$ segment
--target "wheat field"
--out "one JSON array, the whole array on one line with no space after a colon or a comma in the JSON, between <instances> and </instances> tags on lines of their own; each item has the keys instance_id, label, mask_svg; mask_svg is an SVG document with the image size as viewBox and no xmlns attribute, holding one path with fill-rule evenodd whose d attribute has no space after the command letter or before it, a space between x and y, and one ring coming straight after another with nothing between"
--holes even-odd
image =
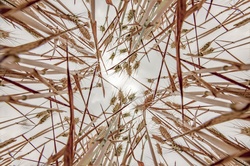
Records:
<instances>
[{"instance_id":1,"label":"wheat field","mask_svg":"<svg viewBox=\"0 0 250 166\"><path fill-rule=\"evenodd\" d=\"M250 0L244 0L106 0L0 0L0 146L0 166L43 166L47 165L82 166L92 165L97 166L131 166L135 165L176 166L188 165L193 166L217 165L232 166L246 166L250 164L250 28Z\"/></svg>"}]
</instances>

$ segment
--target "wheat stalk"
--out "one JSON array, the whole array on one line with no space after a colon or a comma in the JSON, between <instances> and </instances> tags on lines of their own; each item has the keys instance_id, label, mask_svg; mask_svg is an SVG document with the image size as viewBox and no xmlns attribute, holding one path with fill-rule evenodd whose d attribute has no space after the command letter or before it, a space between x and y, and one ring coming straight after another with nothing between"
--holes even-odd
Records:
<instances>
[{"instance_id":1,"label":"wheat stalk","mask_svg":"<svg viewBox=\"0 0 250 166\"><path fill-rule=\"evenodd\" d=\"M0 0L0 104L1 110L0 135L0 165L130 165L214 165L218 164L231 165L249 165L249 150L250 84L249 33L249 1L239 0L216 1L156 0L91 1L59 0L55 1L41 0Z\"/></svg>"}]
</instances>

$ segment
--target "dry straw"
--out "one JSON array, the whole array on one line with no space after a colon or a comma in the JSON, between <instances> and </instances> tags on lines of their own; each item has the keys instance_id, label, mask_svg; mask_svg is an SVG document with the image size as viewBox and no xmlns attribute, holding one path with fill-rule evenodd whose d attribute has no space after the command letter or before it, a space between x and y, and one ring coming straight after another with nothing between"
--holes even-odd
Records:
<instances>
[{"instance_id":1,"label":"dry straw","mask_svg":"<svg viewBox=\"0 0 250 166\"><path fill-rule=\"evenodd\" d=\"M59 0L55 1L39 0L1 0L0 5L0 105L1 119L0 165L114 165L249 165L250 86L249 33L249 1L241 0L218 1L154 0L89 1Z\"/></svg>"}]
</instances>

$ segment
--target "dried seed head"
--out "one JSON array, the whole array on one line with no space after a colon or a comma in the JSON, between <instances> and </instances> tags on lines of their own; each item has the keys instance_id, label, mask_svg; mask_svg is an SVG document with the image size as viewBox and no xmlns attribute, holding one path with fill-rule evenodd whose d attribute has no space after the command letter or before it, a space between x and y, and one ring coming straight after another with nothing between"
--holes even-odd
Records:
<instances>
[{"instance_id":1,"label":"dried seed head","mask_svg":"<svg viewBox=\"0 0 250 166\"><path fill-rule=\"evenodd\" d=\"M114 51L109 58L109 59L113 60L115 56L115 55Z\"/></svg>"},{"instance_id":2,"label":"dried seed head","mask_svg":"<svg viewBox=\"0 0 250 166\"><path fill-rule=\"evenodd\" d=\"M188 75L186 78L194 81L195 80L197 79L192 75Z\"/></svg>"},{"instance_id":3,"label":"dried seed head","mask_svg":"<svg viewBox=\"0 0 250 166\"><path fill-rule=\"evenodd\" d=\"M238 103L234 103L230 104L230 108L234 111L239 112L246 111L250 109L250 107L249 103L244 103L244 104L239 102Z\"/></svg>"},{"instance_id":4,"label":"dried seed head","mask_svg":"<svg viewBox=\"0 0 250 166\"><path fill-rule=\"evenodd\" d=\"M134 111L136 114L139 112L140 108L137 108L139 106L136 106L136 108Z\"/></svg>"},{"instance_id":5,"label":"dried seed head","mask_svg":"<svg viewBox=\"0 0 250 166\"><path fill-rule=\"evenodd\" d=\"M171 139L171 135L169 133L163 126L160 126L159 129L161 134L166 140L170 140Z\"/></svg>"},{"instance_id":6,"label":"dried seed head","mask_svg":"<svg viewBox=\"0 0 250 166\"><path fill-rule=\"evenodd\" d=\"M114 68L115 72L116 73L122 70L122 67L119 65L118 65Z\"/></svg>"},{"instance_id":7,"label":"dried seed head","mask_svg":"<svg viewBox=\"0 0 250 166\"><path fill-rule=\"evenodd\" d=\"M181 151L181 147L177 144L176 143L172 143L172 145L171 145L173 150L177 151Z\"/></svg>"},{"instance_id":8,"label":"dried seed head","mask_svg":"<svg viewBox=\"0 0 250 166\"><path fill-rule=\"evenodd\" d=\"M10 32L4 31L5 30L0 30L0 39L5 39L9 37Z\"/></svg>"},{"instance_id":9,"label":"dried seed head","mask_svg":"<svg viewBox=\"0 0 250 166\"><path fill-rule=\"evenodd\" d=\"M39 117L46 115L44 114L48 114L48 112L47 111L43 111L36 114L37 119L38 118L41 118Z\"/></svg>"},{"instance_id":10,"label":"dried seed head","mask_svg":"<svg viewBox=\"0 0 250 166\"><path fill-rule=\"evenodd\" d=\"M242 129L241 127L241 132L240 133L247 136L250 136L250 127L243 127Z\"/></svg>"},{"instance_id":11,"label":"dried seed head","mask_svg":"<svg viewBox=\"0 0 250 166\"><path fill-rule=\"evenodd\" d=\"M191 118L187 117L189 116L184 116L184 121L188 123L191 121Z\"/></svg>"},{"instance_id":12,"label":"dried seed head","mask_svg":"<svg viewBox=\"0 0 250 166\"><path fill-rule=\"evenodd\" d=\"M203 56L205 54L203 52L199 52L196 56Z\"/></svg>"},{"instance_id":13,"label":"dried seed head","mask_svg":"<svg viewBox=\"0 0 250 166\"><path fill-rule=\"evenodd\" d=\"M79 29L83 36L84 37L89 40L91 39L91 36L87 28L86 29L84 25L79 25L79 27L78 25Z\"/></svg>"},{"instance_id":14,"label":"dried seed head","mask_svg":"<svg viewBox=\"0 0 250 166\"><path fill-rule=\"evenodd\" d=\"M205 97L209 96L209 91L204 91L203 95L201 96L203 97Z\"/></svg>"},{"instance_id":15,"label":"dried seed head","mask_svg":"<svg viewBox=\"0 0 250 166\"><path fill-rule=\"evenodd\" d=\"M204 157L204 158L206 162L206 163L211 164L212 164L212 160L210 158L206 157Z\"/></svg>"},{"instance_id":16,"label":"dried seed head","mask_svg":"<svg viewBox=\"0 0 250 166\"><path fill-rule=\"evenodd\" d=\"M121 104L119 103L117 103L113 109L113 113L115 113L121 108Z\"/></svg>"},{"instance_id":17,"label":"dried seed head","mask_svg":"<svg viewBox=\"0 0 250 166\"><path fill-rule=\"evenodd\" d=\"M60 35L61 37L67 40L70 38L68 34L66 33L64 33ZM58 34L59 33L62 31L58 30Z\"/></svg>"},{"instance_id":18,"label":"dried seed head","mask_svg":"<svg viewBox=\"0 0 250 166\"><path fill-rule=\"evenodd\" d=\"M161 143L164 144L165 142L162 138L162 137L152 134L152 138Z\"/></svg>"},{"instance_id":19,"label":"dried seed head","mask_svg":"<svg viewBox=\"0 0 250 166\"><path fill-rule=\"evenodd\" d=\"M181 33L187 33L191 30L188 29L182 29Z\"/></svg>"},{"instance_id":20,"label":"dried seed head","mask_svg":"<svg viewBox=\"0 0 250 166\"><path fill-rule=\"evenodd\" d=\"M140 65L140 61L136 61L133 67L133 69L137 70L138 69Z\"/></svg>"},{"instance_id":21,"label":"dried seed head","mask_svg":"<svg viewBox=\"0 0 250 166\"><path fill-rule=\"evenodd\" d=\"M128 75L129 76L133 75L132 74L132 67L133 66L129 65L125 68Z\"/></svg>"},{"instance_id":22,"label":"dried seed head","mask_svg":"<svg viewBox=\"0 0 250 166\"><path fill-rule=\"evenodd\" d=\"M128 63L132 63L136 60L137 56L137 53L133 53L130 57L128 61L130 62Z\"/></svg>"},{"instance_id":23,"label":"dried seed head","mask_svg":"<svg viewBox=\"0 0 250 166\"><path fill-rule=\"evenodd\" d=\"M115 156L120 156L123 148L121 143L119 146L118 144L118 148L117 146L115 153Z\"/></svg>"},{"instance_id":24,"label":"dried seed head","mask_svg":"<svg viewBox=\"0 0 250 166\"><path fill-rule=\"evenodd\" d=\"M158 154L162 156L162 149L160 145L158 144L160 143L156 143L157 151Z\"/></svg>"},{"instance_id":25,"label":"dried seed head","mask_svg":"<svg viewBox=\"0 0 250 166\"><path fill-rule=\"evenodd\" d=\"M63 78L59 80L62 84L63 87L67 87L67 78Z\"/></svg>"},{"instance_id":26,"label":"dried seed head","mask_svg":"<svg viewBox=\"0 0 250 166\"><path fill-rule=\"evenodd\" d=\"M122 136L122 140L128 140L128 136L124 136L123 138Z\"/></svg>"},{"instance_id":27,"label":"dried seed head","mask_svg":"<svg viewBox=\"0 0 250 166\"><path fill-rule=\"evenodd\" d=\"M49 84L54 85L55 85L55 83L52 79L48 79Z\"/></svg>"},{"instance_id":28,"label":"dried seed head","mask_svg":"<svg viewBox=\"0 0 250 166\"><path fill-rule=\"evenodd\" d=\"M127 98L126 97L122 99L121 102L122 104L126 104L127 102Z\"/></svg>"},{"instance_id":29,"label":"dried seed head","mask_svg":"<svg viewBox=\"0 0 250 166\"><path fill-rule=\"evenodd\" d=\"M125 38L126 41L130 41L131 39L131 34L130 33L126 35Z\"/></svg>"},{"instance_id":30,"label":"dried seed head","mask_svg":"<svg viewBox=\"0 0 250 166\"><path fill-rule=\"evenodd\" d=\"M129 22L134 18L135 10L131 9L132 10L129 10L127 18L128 22Z\"/></svg>"},{"instance_id":31,"label":"dried seed head","mask_svg":"<svg viewBox=\"0 0 250 166\"><path fill-rule=\"evenodd\" d=\"M202 52L208 49L210 46L212 42L207 42L200 50L200 52Z\"/></svg>"},{"instance_id":32,"label":"dried seed head","mask_svg":"<svg viewBox=\"0 0 250 166\"><path fill-rule=\"evenodd\" d=\"M78 117L74 119L74 123L77 124L80 120Z\"/></svg>"},{"instance_id":33,"label":"dried seed head","mask_svg":"<svg viewBox=\"0 0 250 166\"><path fill-rule=\"evenodd\" d=\"M118 98L120 102L121 101L125 98L123 93L122 90L119 90L118 94Z\"/></svg>"},{"instance_id":34,"label":"dried seed head","mask_svg":"<svg viewBox=\"0 0 250 166\"><path fill-rule=\"evenodd\" d=\"M58 85L54 85L54 87L57 91L61 91L65 89L67 87L63 87Z\"/></svg>"},{"instance_id":35,"label":"dried seed head","mask_svg":"<svg viewBox=\"0 0 250 166\"><path fill-rule=\"evenodd\" d=\"M151 90L145 90L144 93L145 96L151 93Z\"/></svg>"},{"instance_id":36,"label":"dried seed head","mask_svg":"<svg viewBox=\"0 0 250 166\"><path fill-rule=\"evenodd\" d=\"M75 15L72 15L68 14L67 16L70 21L77 23L80 21L79 16Z\"/></svg>"},{"instance_id":37,"label":"dried seed head","mask_svg":"<svg viewBox=\"0 0 250 166\"><path fill-rule=\"evenodd\" d=\"M90 28L90 23L88 22L84 22L84 25L88 28Z\"/></svg>"},{"instance_id":38,"label":"dried seed head","mask_svg":"<svg viewBox=\"0 0 250 166\"><path fill-rule=\"evenodd\" d=\"M137 131L140 132L145 126L146 125L144 120L143 120L138 124L137 129Z\"/></svg>"},{"instance_id":39,"label":"dried seed head","mask_svg":"<svg viewBox=\"0 0 250 166\"><path fill-rule=\"evenodd\" d=\"M130 33L132 33L136 31L136 26L132 26L129 30Z\"/></svg>"},{"instance_id":40,"label":"dried seed head","mask_svg":"<svg viewBox=\"0 0 250 166\"><path fill-rule=\"evenodd\" d=\"M68 137L69 133L70 132L65 132L60 135L63 137Z\"/></svg>"},{"instance_id":41,"label":"dried seed head","mask_svg":"<svg viewBox=\"0 0 250 166\"><path fill-rule=\"evenodd\" d=\"M187 79L183 79L183 86L184 88L188 88L190 85L190 84Z\"/></svg>"},{"instance_id":42,"label":"dried seed head","mask_svg":"<svg viewBox=\"0 0 250 166\"><path fill-rule=\"evenodd\" d=\"M16 141L16 139L12 138L10 139L9 139L5 141L0 143L0 148L2 148L8 145L8 144L12 144L11 143Z\"/></svg>"},{"instance_id":43,"label":"dried seed head","mask_svg":"<svg viewBox=\"0 0 250 166\"><path fill-rule=\"evenodd\" d=\"M176 46L175 42L172 42L170 46L171 48L175 48Z\"/></svg>"},{"instance_id":44,"label":"dried seed head","mask_svg":"<svg viewBox=\"0 0 250 166\"><path fill-rule=\"evenodd\" d=\"M203 52L203 55L205 55L213 53L214 49L214 48L211 47L211 48Z\"/></svg>"},{"instance_id":45,"label":"dried seed head","mask_svg":"<svg viewBox=\"0 0 250 166\"><path fill-rule=\"evenodd\" d=\"M48 114L50 114L54 111L51 109L47 109L49 110L46 110Z\"/></svg>"},{"instance_id":46,"label":"dried seed head","mask_svg":"<svg viewBox=\"0 0 250 166\"><path fill-rule=\"evenodd\" d=\"M123 63L123 68L129 67L127 66L130 65L126 62Z\"/></svg>"},{"instance_id":47,"label":"dried seed head","mask_svg":"<svg viewBox=\"0 0 250 166\"><path fill-rule=\"evenodd\" d=\"M104 46L107 46L112 42L113 36L111 33L105 40L104 42Z\"/></svg>"},{"instance_id":48,"label":"dried seed head","mask_svg":"<svg viewBox=\"0 0 250 166\"><path fill-rule=\"evenodd\" d=\"M244 19L245 20L238 22L240 23L234 24L235 28L236 26L237 28L242 26L245 25L250 22L250 18L248 18Z\"/></svg>"},{"instance_id":49,"label":"dried seed head","mask_svg":"<svg viewBox=\"0 0 250 166\"><path fill-rule=\"evenodd\" d=\"M138 136L135 141L136 145L137 144L140 142L141 138L141 136Z\"/></svg>"},{"instance_id":50,"label":"dried seed head","mask_svg":"<svg viewBox=\"0 0 250 166\"><path fill-rule=\"evenodd\" d=\"M71 62L78 63L78 59L74 57L69 57L69 59L67 59Z\"/></svg>"},{"instance_id":51,"label":"dried seed head","mask_svg":"<svg viewBox=\"0 0 250 166\"><path fill-rule=\"evenodd\" d=\"M163 23L162 18L160 21L156 21L153 29L154 33L157 29L160 29L160 27Z\"/></svg>"},{"instance_id":52,"label":"dried seed head","mask_svg":"<svg viewBox=\"0 0 250 166\"><path fill-rule=\"evenodd\" d=\"M112 22L109 27L111 30L114 29L114 22Z\"/></svg>"},{"instance_id":53,"label":"dried seed head","mask_svg":"<svg viewBox=\"0 0 250 166\"><path fill-rule=\"evenodd\" d=\"M128 26L126 25L122 25L121 29L122 27L122 30L124 30L128 29Z\"/></svg>"},{"instance_id":54,"label":"dried seed head","mask_svg":"<svg viewBox=\"0 0 250 166\"><path fill-rule=\"evenodd\" d=\"M185 45L181 43L180 48L184 50L186 49L186 45Z\"/></svg>"},{"instance_id":55,"label":"dried seed head","mask_svg":"<svg viewBox=\"0 0 250 166\"><path fill-rule=\"evenodd\" d=\"M126 126L122 125L119 127L119 132L120 132L124 131L125 127Z\"/></svg>"},{"instance_id":56,"label":"dried seed head","mask_svg":"<svg viewBox=\"0 0 250 166\"><path fill-rule=\"evenodd\" d=\"M159 166L166 166L162 163L159 163Z\"/></svg>"},{"instance_id":57,"label":"dried seed head","mask_svg":"<svg viewBox=\"0 0 250 166\"><path fill-rule=\"evenodd\" d=\"M65 50L66 50L66 46L67 48L66 44L62 43L59 44L62 49Z\"/></svg>"},{"instance_id":58,"label":"dried seed head","mask_svg":"<svg viewBox=\"0 0 250 166\"><path fill-rule=\"evenodd\" d=\"M45 122L50 116L50 114L45 114L40 120L38 124L41 124Z\"/></svg>"},{"instance_id":59,"label":"dried seed head","mask_svg":"<svg viewBox=\"0 0 250 166\"><path fill-rule=\"evenodd\" d=\"M69 121L71 119L67 116L65 116L64 119L64 121Z\"/></svg>"},{"instance_id":60,"label":"dried seed head","mask_svg":"<svg viewBox=\"0 0 250 166\"><path fill-rule=\"evenodd\" d=\"M22 95L22 99L21 97L22 100L27 100L28 97L26 95ZM1 87L1 82L0 85Z\"/></svg>"},{"instance_id":61,"label":"dried seed head","mask_svg":"<svg viewBox=\"0 0 250 166\"><path fill-rule=\"evenodd\" d=\"M152 117L152 121L156 123L157 124L161 124L161 120L158 118L154 116Z\"/></svg>"},{"instance_id":62,"label":"dried seed head","mask_svg":"<svg viewBox=\"0 0 250 166\"><path fill-rule=\"evenodd\" d=\"M143 110L143 106L141 105L136 105L135 108L135 113L139 113L138 112Z\"/></svg>"},{"instance_id":63,"label":"dried seed head","mask_svg":"<svg viewBox=\"0 0 250 166\"><path fill-rule=\"evenodd\" d=\"M136 96L135 97L135 93L133 93L128 96L129 101L130 101L134 100Z\"/></svg>"},{"instance_id":64,"label":"dried seed head","mask_svg":"<svg viewBox=\"0 0 250 166\"><path fill-rule=\"evenodd\" d=\"M120 54L127 52L129 50L126 48L122 49L119 50Z\"/></svg>"},{"instance_id":65,"label":"dried seed head","mask_svg":"<svg viewBox=\"0 0 250 166\"><path fill-rule=\"evenodd\" d=\"M131 117L130 112L129 112L122 114L122 116L123 118L130 117L130 115Z\"/></svg>"},{"instance_id":66,"label":"dried seed head","mask_svg":"<svg viewBox=\"0 0 250 166\"><path fill-rule=\"evenodd\" d=\"M119 134L115 134L114 137L117 141L119 139L121 135Z\"/></svg>"},{"instance_id":67,"label":"dried seed head","mask_svg":"<svg viewBox=\"0 0 250 166\"><path fill-rule=\"evenodd\" d=\"M117 97L115 96L113 96L110 101L110 105L114 105L117 99Z\"/></svg>"},{"instance_id":68,"label":"dried seed head","mask_svg":"<svg viewBox=\"0 0 250 166\"><path fill-rule=\"evenodd\" d=\"M147 96L145 100L144 99L144 104L143 104L145 108L148 108L152 103L154 99L154 95L152 93L151 95Z\"/></svg>"},{"instance_id":69,"label":"dried seed head","mask_svg":"<svg viewBox=\"0 0 250 166\"><path fill-rule=\"evenodd\" d=\"M102 87L102 84L100 83L96 83L95 87Z\"/></svg>"},{"instance_id":70,"label":"dried seed head","mask_svg":"<svg viewBox=\"0 0 250 166\"><path fill-rule=\"evenodd\" d=\"M147 79L148 83L153 83L154 81L154 79Z\"/></svg>"},{"instance_id":71,"label":"dried seed head","mask_svg":"<svg viewBox=\"0 0 250 166\"><path fill-rule=\"evenodd\" d=\"M100 133L105 130L105 126L101 126L97 128L98 133Z\"/></svg>"},{"instance_id":72,"label":"dried seed head","mask_svg":"<svg viewBox=\"0 0 250 166\"><path fill-rule=\"evenodd\" d=\"M146 36L144 36L145 41L146 40L151 40L149 39L153 38L153 34L152 31Z\"/></svg>"},{"instance_id":73,"label":"dried seed head","mask_svg":"<svg viewBox=\"0 0 250 166\"><path fill-rule=\"evenodd\" d=\"M227 71L229 68L229 66L225 65L223 66L223 70Z\"/></svg>"},{"instance_id":74,"label":"dried seed head","mask_svg":"<svg viewBox=\"0 0 250 166\"><path fill-rule=\"evenodd\" d=\"M103 32L105 31L105 26L100 26L100 31Z\"/></svg>"},{"instance_id":75,"label":"dried seed head","mask_svg":"<svg viewBox=\"0 0 250 166\"><path fill-rule=\"evenodd\" d=\"M88 43L91 48L94 49L95 47L95 46L94 42L90 41Z\"/></svg>"}]
</instances>

